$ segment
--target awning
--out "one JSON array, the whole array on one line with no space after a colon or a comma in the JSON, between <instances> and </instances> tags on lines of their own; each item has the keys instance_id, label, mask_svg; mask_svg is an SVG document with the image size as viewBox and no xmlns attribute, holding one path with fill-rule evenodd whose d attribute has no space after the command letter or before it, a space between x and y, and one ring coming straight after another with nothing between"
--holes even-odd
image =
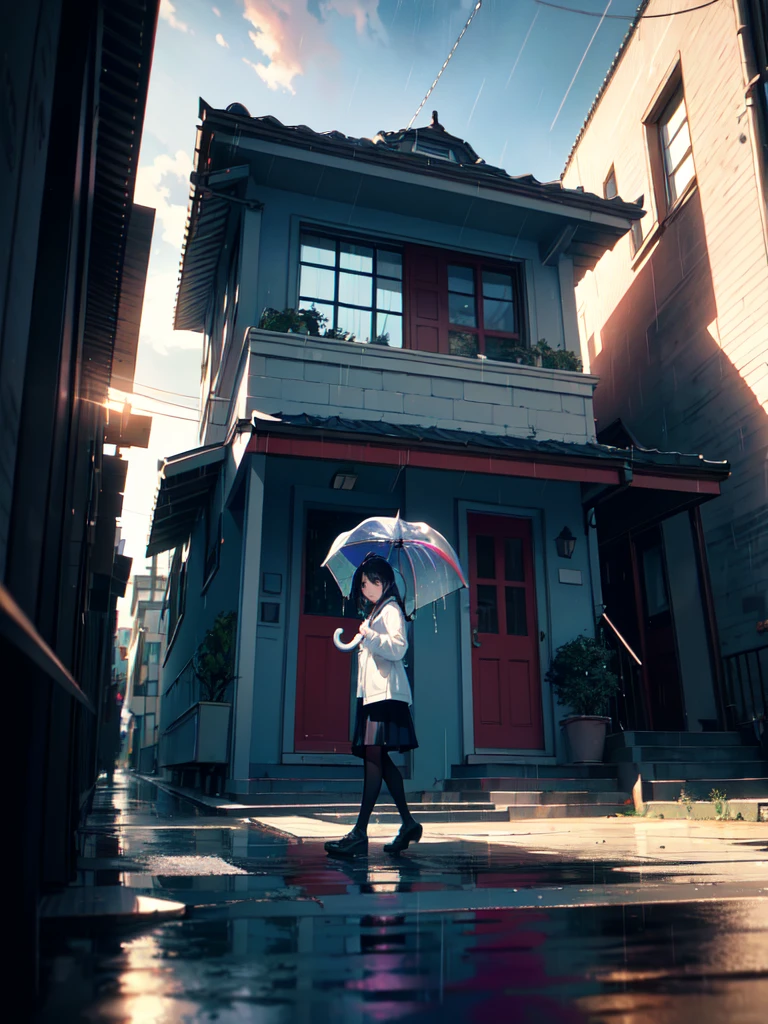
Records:
<instances>
[{"instance_id":1,"label":"awning","mask_svg":"<svg viewBox=\"0 0 768 1024\"><path fill-rule=\"evenodd\" d=\"M150 535L146 553L147 557L172 549L184 543L190 536L200 512L205 506L211 493L215 488L227 448L225 443L204 446L182 453L165 460L161 473L160 486L157 494Z\"/></svg>"}]
</instances>

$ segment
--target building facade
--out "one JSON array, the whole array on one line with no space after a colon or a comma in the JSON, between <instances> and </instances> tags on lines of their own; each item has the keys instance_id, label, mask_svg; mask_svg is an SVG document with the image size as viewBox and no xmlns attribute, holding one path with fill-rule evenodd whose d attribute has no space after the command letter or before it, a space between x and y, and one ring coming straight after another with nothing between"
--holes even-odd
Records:
<instances>
[{"instance_id":1,"label":"building facade","mask_svg":"<svg viewBox=\"0 0 768 1024\"><path fill-rule=\"evenodd\" d=\"M132 578L131 619L132 623L127 653L126 685L123 712L126 733L124 759L125 766L142 773L154 773L157 768L158 731L162 691L161 666L164 635L161 621L167 581L166 577L156 573L156 559L153 559L153 571L149 574L136 574Z\"/></svg>"},{"instance_id":2,"label":"building facade","mask_svg":"<svg viewBox=\"0 0 768 1024\"><path fill-rule=\"evenodd\" d=\"M579 346L573 284L628 232L640 214L638 207L491 168L440 125L360 139L284 126L272 117L253 118L237 103L222 112L202 103L188 232L176 314L177 327L201 331L204 340L200 448L167 459L161 478L147 553L174 549L167 601L169 614L161 736L200 728L192 656L218 613L237 612L237 678L230 691L231 722L227 790L241 794L279 773L333 772L355 763L348 744L355 661L330 643L335 628L354 629L355 617L321 564L335 536L368 516L387 514L432 524L456 547L471 586L415 616L409 660L420 748L401 760L413 790L438 787L457 763L494 760L547 765L568 759L546 673L554 651L579 634L592 635L603 610L597 537L601 529L622 536L636 521L657 521L716 495L728 467L693 458L597 445L591 401L597 378L581 372L570 351ZM301 324L294 319L301 308L325 319ZM711 672L688 685L713 689ZM702 606L690 618L706 633Z\"/></svg>"},{"instance_id":3,"label":"building facade","mask_svg":"<svg viewBox=\"0 0 768 1024\"><path fill-rule=\"evenodd\" d=\"M127 464L119 448L147 441L149 418L108 418L107 401L109 382L132 380L154 211L132 205L158 5L155 0L135 4L118 0L33 0L4 6L0 103L3 113L0 168L0 482L0 657L11 703L7 713L23 752L11 807L21 835L22 880L12 894L23 904L11 910L18 927L12 949L12 975L33 990L37 982L39 910L42 894L69 884L75 878L79 825L87 812L105 748L100 740L115 721L109 698L116 603L130 575L130 560L116 550L116 521L120 513Z\"/></svg>"},{"instance_id":4,"label":"building facade","mask_svg":"<svg viewBox=\"0 0 768 1024\"><path fill-rule=\"evenodd\" d=\"M768 37L764 3L735 0L669 19L667 0L650 0L642 6L568 159L562 184L636 201L646 210L631 232L578 283L576 293L584 363L601 379L594 396L598 436L615 443L618 420L626 442L684 452L703 452L729 461L733 471L721 498L700 510L710 570L712 602L722 652L724 697L731 726L765 712L768 676L768 478L765 473L768 456L768 217L766 201L768 154ZM660 581L660 599L640 616L640 631L631 625L637 614L630 584L616 611L640 648L666 647L670 686L679 690L681 677L695 666L696 654L673 644L666 579L680 560L683 520L671 519L656 532L612 549L609 560L616 578L632 583L632 562L641 564L650 545Z\"/></svg>"}]
</instances>

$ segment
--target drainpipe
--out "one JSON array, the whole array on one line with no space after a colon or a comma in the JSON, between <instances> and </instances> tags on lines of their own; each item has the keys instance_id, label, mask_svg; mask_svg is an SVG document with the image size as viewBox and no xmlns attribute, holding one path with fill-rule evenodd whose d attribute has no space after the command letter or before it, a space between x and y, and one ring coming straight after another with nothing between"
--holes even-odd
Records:
<instances>
[{"instance_id":1,"label":"drainpipe","mask_svg":"<svg viewBox=\"0 0 768 1024\"><path fill-rule=\"evenodd\" d=\"M755 91L761 84L762 73L757 64L751 37L750 20L747 0L734 0L734 12L737 24L736 31L739 41L747 118L751 143L753 162L766 257L768 258L768 201L766 197L766 151L768 144L764 127L761 123L759 104L754 95Z\"/></svg>"}]
</instances>

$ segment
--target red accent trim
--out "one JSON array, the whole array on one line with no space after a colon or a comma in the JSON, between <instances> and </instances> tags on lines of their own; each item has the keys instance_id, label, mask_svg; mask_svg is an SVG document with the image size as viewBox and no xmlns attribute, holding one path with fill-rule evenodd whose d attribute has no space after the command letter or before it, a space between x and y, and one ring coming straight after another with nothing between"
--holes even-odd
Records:
<instances>
[{"instance_id":1,"label":"red accent trim","mask_svg":"<svg viewBox=\"0 0 768 1024\"><path fill-rule=\"evenodd\" d=\"M661 490L668 491L687 492L720 495L720 483L713 481L678 477L674 476L661 476L649 474L639 474L635 472L632 482L632 488Z\"/></svg>"},{"instance_id":2,"label":"red accent trim","mask_svg":"<svg viewBox=\"0 0 768 1024\"><path fill-rule=\"evenodd\" d=\"M434 452L417 449L360 443L330 441L326 439L291 438L258 434L253 436L246 451L270 455L387 465L483 473L499 476L512 476L573 482L584 482L619 485L620 481L618 468L579 466L542 462L527 458L517 459L484 454ZM563 456L564 460L571 461L571 456Z\"/></svg>"}]
</instances>

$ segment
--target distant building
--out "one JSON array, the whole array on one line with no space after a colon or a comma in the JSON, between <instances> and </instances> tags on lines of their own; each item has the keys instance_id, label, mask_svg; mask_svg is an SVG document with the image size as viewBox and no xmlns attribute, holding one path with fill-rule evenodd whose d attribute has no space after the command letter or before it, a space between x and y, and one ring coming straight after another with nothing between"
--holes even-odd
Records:
<instances>
[{"instance_id":1,"label":"distant building","mask_svg":"<svg viewBox=\"0 0 768 1024\"><path fill-rule=\"evenodd\" d=\"M161 692L161 662L163 639L161 620L167 578L156 574L156 559L153 559L153 572L149 574L137 574L132 577L131 617L132 621L128 645L125 699L123 703L123 717L126 723L125 754L125 766L143 773L153 773L157 766L157 750Z\"/></svg>"},{"instance_id":2,"label":"distant building","mask_svg":"<svg viewBox=\"0 0 768 1024\"><path fill-rule=\"evenodd\" d=\"M733 471L718 500L615 542L603 562L604 598L621 628L642 653L649 678L663 679L667 707L657 709L658 728L679 728L706 719L734 726L765 713L768 687L768 25L765 3L755 0L709 5L673 17L667 0L647 0L642 4L568 158L562 184L602 194L620 210L628 199L646 210L627 236L576 284L578 319L585 363L600 379L593 398L599 440L727 459ZM720 686L684 699L685 678L709 670L705 632L692 628L682 637L674 624L688 618L689 598L702 586L723 657ZM711 586L703 566L691 573L676 599L674 579L690 556L690 523L705 539ZM652 590L645 608L639 602L643 580Z\"/></svg>"},{"instance_id":3,"label":"distant building","mask_svg":"<svg viewBox=\"0 0 768 1024\"><path fill-rule=\"evenodd\" d=\"M432 524L455 546L468 574L470 589L416 615L410 659L420 748L400 758L412 789L433 789L460 767L504 761L532 772L568 759L546 670L559 646L581 634L593 635L602 610L599 545L717 496L729 467L700 457L626 450L596 443L592 403L597 378L581 372L572 352L580 347L573 285L631 231L642 213L636 205L489 167L470 146L438 124L361 139L282 125L275 117L251 117L239 103L220 111L202 103L193 192L176 313L176 327L201 332L203 347L200 447L165 460L147 553L172 550L160 761L179 774L213 758L203 753L210 702L202 702L191 660L219 612L238 613L236 679L228 695L232 716L229 746L223 748L229 793L259 791L277 776L337 779L357 763L348 744L355 660L333 648L334 629L354 630L356 615L321 564L334 537L370 515L395 515ZM696 629L706 655L709 624L696 589L676 630ZM645 712L637 679L614 711L617 727L634 725ZM313 310L326 319L306 332L289 318L296 309ZM691 693L714 688L708 664L684 683ZM704 555L689 528L683 574ZM662 680L650 680L656 702Z\"/></svg>"}]
</instances>

